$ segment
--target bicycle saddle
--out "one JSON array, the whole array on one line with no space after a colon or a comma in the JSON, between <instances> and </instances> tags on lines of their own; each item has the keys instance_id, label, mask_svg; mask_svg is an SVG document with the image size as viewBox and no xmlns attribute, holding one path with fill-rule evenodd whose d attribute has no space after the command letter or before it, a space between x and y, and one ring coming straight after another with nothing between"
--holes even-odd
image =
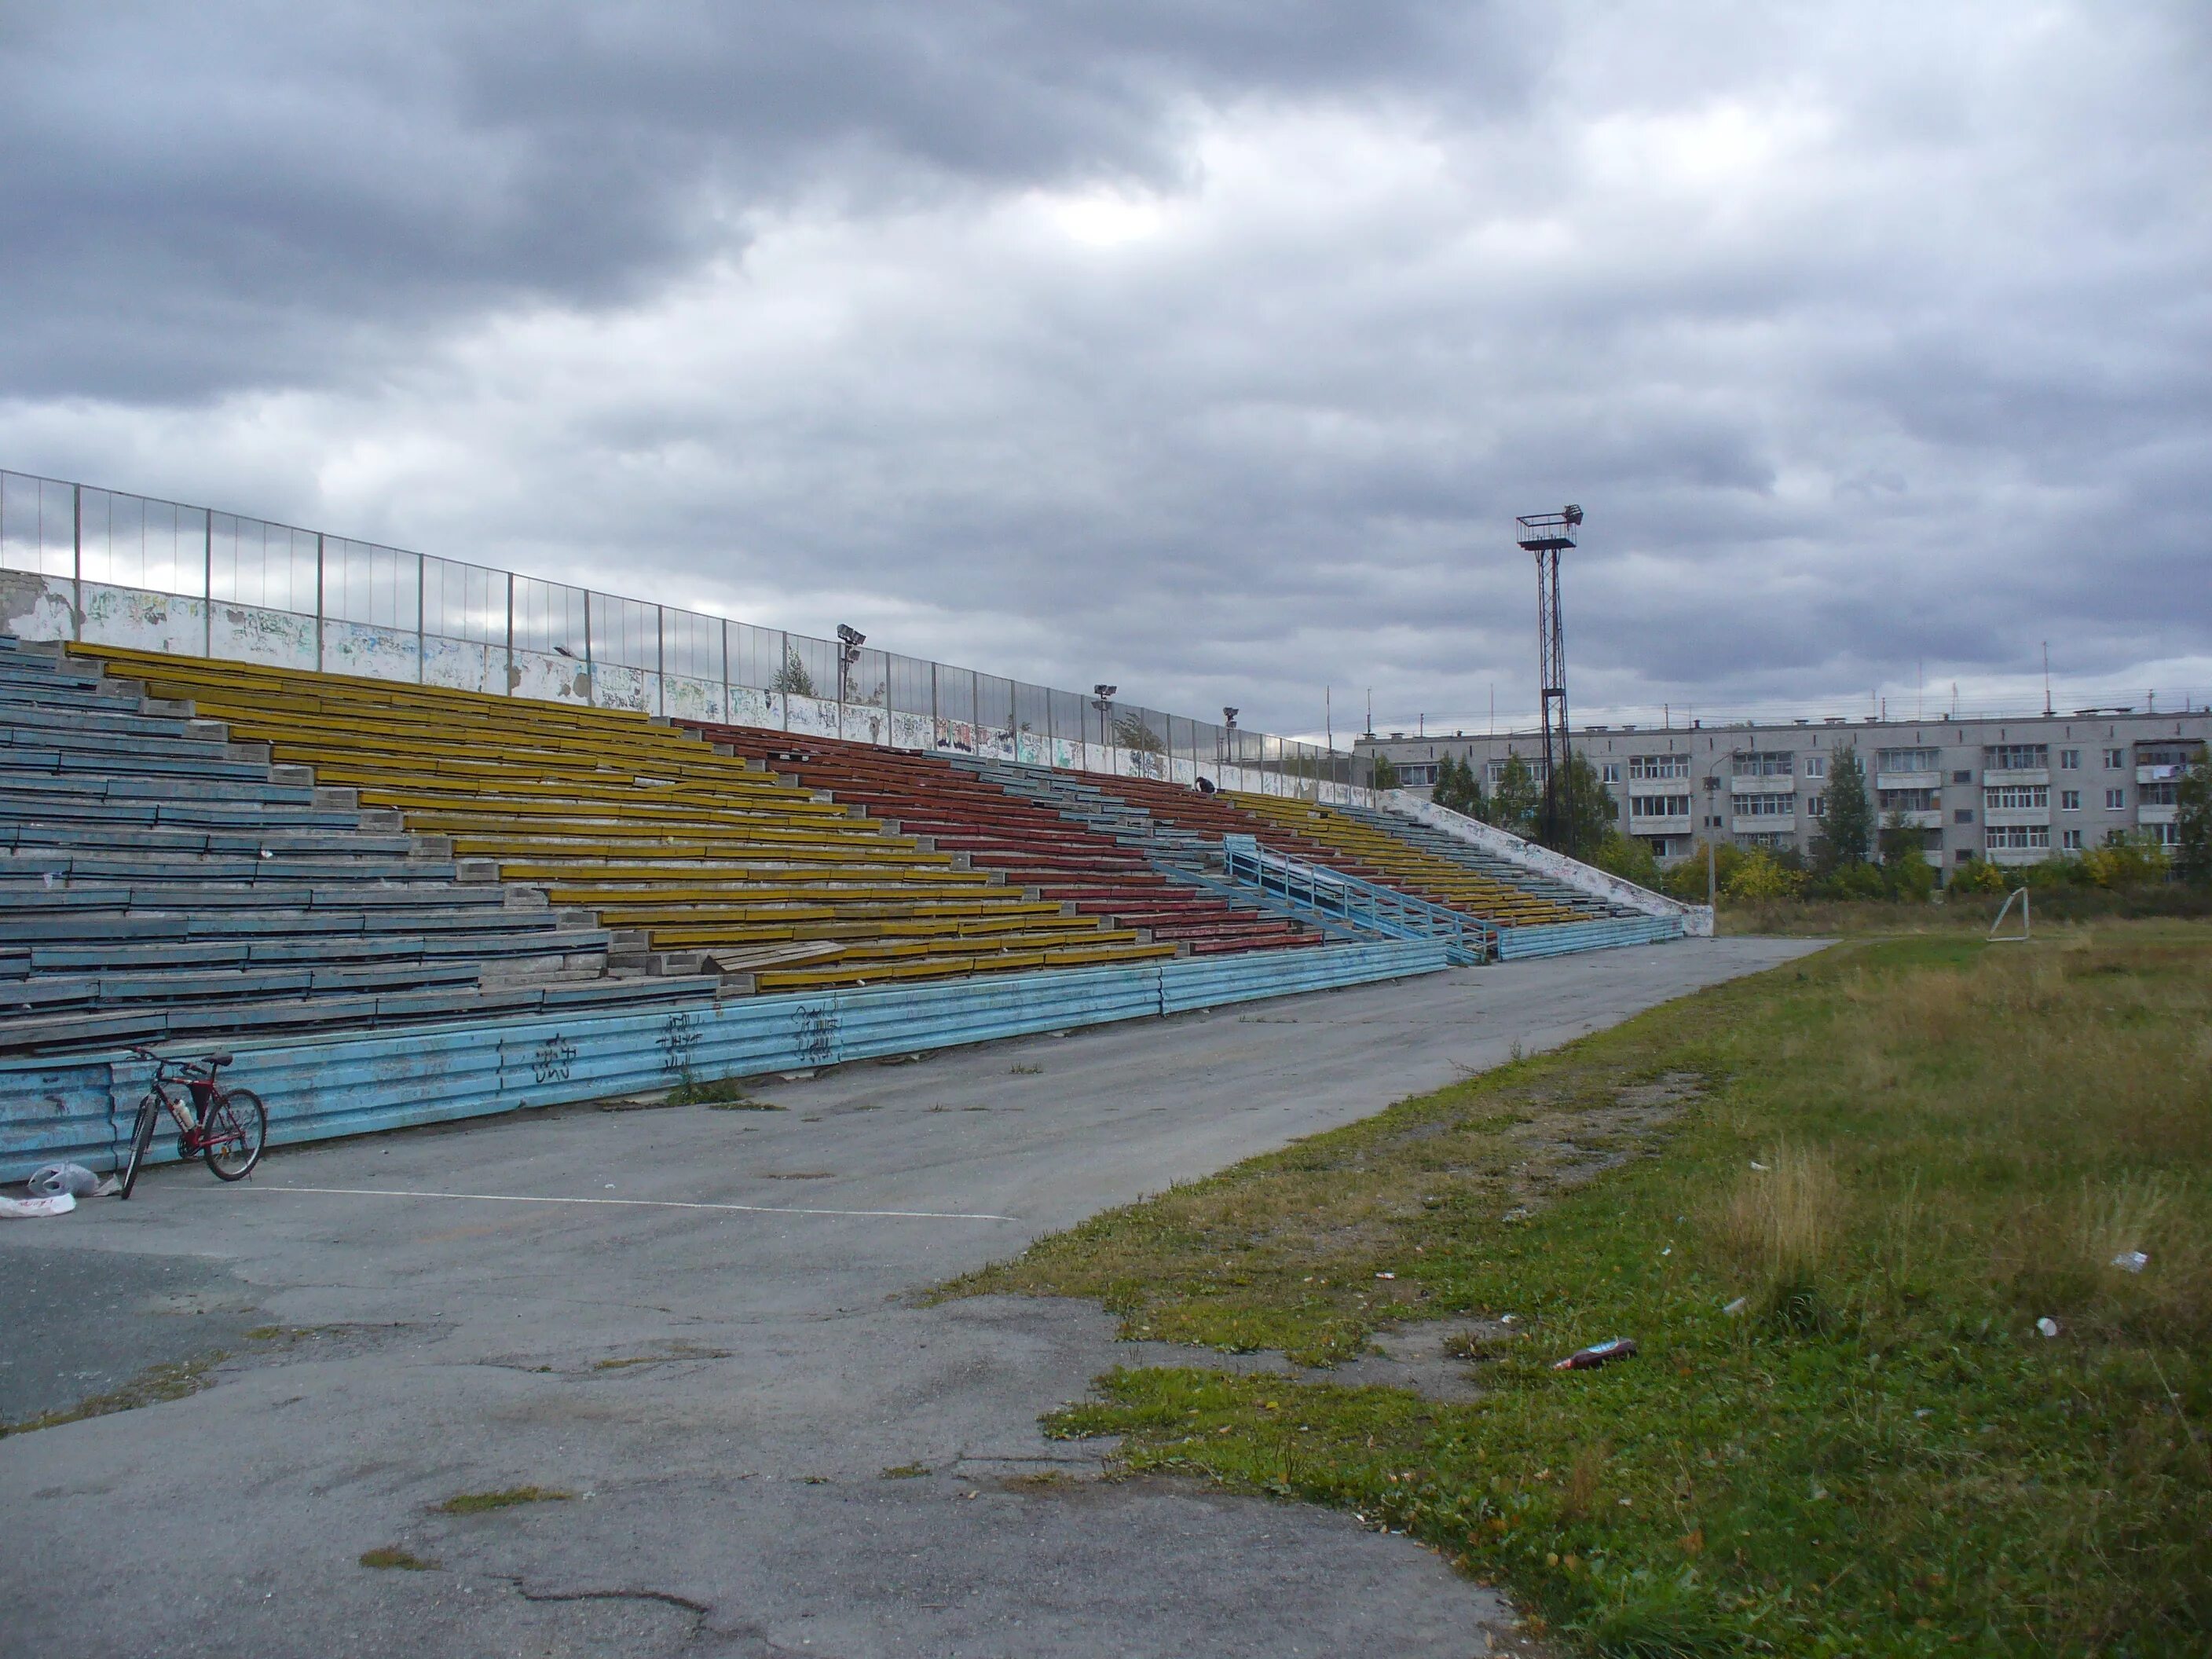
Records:
<instances>
[{"instance_id":1,"label":"bicycle saddle","mask_svg":"<svg viewBox=\"0 0 2212 1659\"><path fill-rule=\"evenodd\" d=\"M232 1063L234 1057L233 1054L225 1052L212 1054L207 1057L207 1062L211 1068L219 1068Z\"/></svg>"}]
</instances>

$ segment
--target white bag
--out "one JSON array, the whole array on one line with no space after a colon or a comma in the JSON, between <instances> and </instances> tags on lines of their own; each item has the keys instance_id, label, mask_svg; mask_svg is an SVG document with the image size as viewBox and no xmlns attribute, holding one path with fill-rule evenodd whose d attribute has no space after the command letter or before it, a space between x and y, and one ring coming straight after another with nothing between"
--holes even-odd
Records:
<instances>
[{"instance_id":1,"label":"white bag","mask_svg":"<svg viewBox=\"0 0 2212 1659\"><path fill-rule=\"evenodd\" d=\"M34 1218L67 1214L76 1207L76 1200L73 1195L64 1193L54 1196L15 1200L0 1197L0 1218Z\"/></svg>"}]
</instances>

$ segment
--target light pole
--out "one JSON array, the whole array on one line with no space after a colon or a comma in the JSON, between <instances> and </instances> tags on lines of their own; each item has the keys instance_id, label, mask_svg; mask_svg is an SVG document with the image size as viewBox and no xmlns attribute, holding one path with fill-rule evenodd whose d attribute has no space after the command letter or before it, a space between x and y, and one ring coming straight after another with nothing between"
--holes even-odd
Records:
<instances>
[{"instance_id":1,"label":"light pole","mask_svg":"<svg viewBox=\"0 0 2212 1659\"><path fill-rule=\"evenodd\" d=\"M846 624L839 623L835 630L839 641L838 659L838 701L841 709L840 722L842 737L842 708L848 698L848 684L851 668L857 662L866 637L863 633Z\"/></svg>"},{"instance_id":2,"label":"light pole","mask_svg":"<svg viewBox=\"0 0 2212 1659\"><path fill-rule=\"evenodd\" d=\"M1718 833L1716 817L1719 782L1717 774L1709 774L1705 781L1707 803L1707 829L1709 907L1714 909L1717 921L1717 844Z\"/></svg>"},{"instance_id":3,"label":"light pole","mask_svg":"<svg viewBox=\"0 0 2212 1659\"><path fill-rule=\"evenodd\" d=\"M1118 776L1118 764L1111 756L1109 719L1115 696L1118 690L1117 685L1101 683L1094 685L1094 696L1091 705L1100 713L1101 722L1102 746L1109 748L1109 769Z\"/></svg>"}]
</instances>

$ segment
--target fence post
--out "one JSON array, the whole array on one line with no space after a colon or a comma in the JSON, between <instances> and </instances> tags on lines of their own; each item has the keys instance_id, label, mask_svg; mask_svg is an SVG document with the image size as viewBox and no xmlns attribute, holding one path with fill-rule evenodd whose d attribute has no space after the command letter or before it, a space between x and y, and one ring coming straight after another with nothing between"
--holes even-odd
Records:
<instances>
[{"instance_id":1,"label":"fence post","mask_svg":"<svg viewBox=\"0 0 2212 1659\"><path fill-rule=\"evenodd\" d=\"M514 574L512 571L506 573L505 681L504 694L511 696L515 695L517 682L514 658Z\"/></svg>"},{"instance_id":2,"label":"fence post","mask_svg":"<svg viewBox=\"0 0 2212 1659\"><path fill-rule=\"evenodd\" d=\"M584 590L584 611L585 674L588 706L597 707L597 682L593 649L592 618L592 590Z\"/></svg>"},{"instance_id":3,"label":"fence post","mask_svg":"<svg viewBox=\"0 0 2212 1659\"><path fill-rule=\"evenodd\" d=\"M82 642L82 487L81 483L72 483L73 558L72 576L72 639L77 642Z\"/></svg>"},{"instance_id":4,"label":"fence post","mask_svg":"<svg viewBox=\"0 0 2212 1659\"><path fill-rule=\"evenodd\" d=\"M665 606L656 604L656 713L662 717L665 717Z\"/></svg>"},{"instance_id":5,"label":"fence post","mask_svg":"<svg viewBox=\"0 0 2212 1659\"><path fill-rule=\"evenodd\" d=\"M425 556L417 552L417 685L426 684L427 673L425 659L427 647L425 585L427 564Z\"/></svg>"},{"instance_id":6,"label":"fence post","mask_svg":"<svg viewBox=\"0 0 2212 1659\"><path fill-rule=\"evenodd\" d=\"M315 538L316 552L315 627L315 666L318 672L324 672L325 657L324 613L325 610L325 536L318 532Z\"/></svg>"},{"instance_id":7,"label":"fence post","mask_svg":"<svg viewBox=\"0 0 2212 1659\"><path fill-rule=\"evenodd\" d=\"M213 602L212 582L212 529L213 508L204 509L204 657L212 659L212 621Z\"/></svg>"},{"instance_id":8,"label":"fence post","mask_svg":"<svg viewBox=\"0 0 2212 1659\"><path fill-rule=\"evenodd\" d=\"M720 623L720 654L721 703L718 718L726 720L733 720L730 702L728 618L722 618Z\"/></svg>"},{"instance_id":9,"label":"fence post","mask_svg":"<svg viewBox=\"0 0 2212 1659\"><path fill-rule=\"evenodd\" d=\"M931 726L929 748L933 752L942 746L941 708L939 699L939 664L933 659L930 665L931 694Z\"/></svg>"},{"instance_id":10,"label":"fence post","mask_svg":"<svg viewBox=\"0 0 2212 1659\"><path fill-rule=\"evenodd\" d=\"M787 672L791 659L787 630L779 630L779 665L774 684L783 688L781 693L782 728L787 733L790 729L790 677Z\"/></svg>"}]
</instances>

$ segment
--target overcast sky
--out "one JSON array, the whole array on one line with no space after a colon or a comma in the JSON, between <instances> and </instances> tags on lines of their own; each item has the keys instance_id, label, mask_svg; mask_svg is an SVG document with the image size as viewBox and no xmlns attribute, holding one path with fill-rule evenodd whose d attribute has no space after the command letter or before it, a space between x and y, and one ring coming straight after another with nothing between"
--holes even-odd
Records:
<instances>
[{"instance_id":1,"label":"overcast sky","mask_svg":"<svg viewBox=\"0 0 2212 1659\"><path fill-rule=\"evenodd\" d=\"M1339 740L1360 726L1369 686L1382 727L1522 714L1535 704L1533 562L1511 544L1512 514L1581 502L1589 522L1565 580L1571 692L1578 714L1653 705L1863 711L1869 696L2039 705L2044 639L2065 702L2212 688L2212 6L2154 3L1603 4L1189 0L583 3L67 5L32 0L0 9L0 465L240 511L821 634L844 620L886 647L1205 715L1230 702L1266 730L1317 731L1331 684Z\"/></svg>"}]
</instances>

